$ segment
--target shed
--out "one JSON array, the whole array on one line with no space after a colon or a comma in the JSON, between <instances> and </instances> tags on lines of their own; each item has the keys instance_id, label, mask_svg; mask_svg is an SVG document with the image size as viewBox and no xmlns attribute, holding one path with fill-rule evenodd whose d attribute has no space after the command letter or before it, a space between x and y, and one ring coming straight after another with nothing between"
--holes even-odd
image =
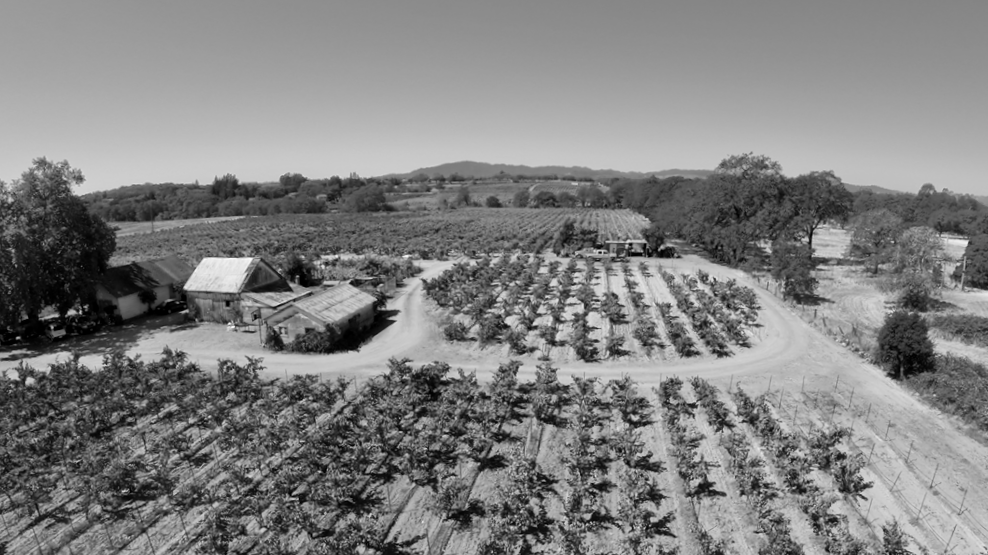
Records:
<instances>
[{"instance_id":1,"label":"shed","mask_svg":"<svg viewBox=\"0 0 988 555\"><path fill-rule=\"evenodd\" d=\"M289 342L308 332L330 328L340 335L350 331L356 333L366 331L373 323L375 315L375 297L349 284L343 283L317 293L294 301L264 318L264 323L270 328L277 329L284 341Z\"/></svg>"},{"instance_id":2,"label":"shed","mask_svg":"<svg viewBox=\"0 0 988 555\"><path fill-rule=\"evenodd\" d=\"M293 289L285 278L279 274L275 267L260 257L228 258L217 258L209 257L202 260L186 283L184 288L187 293L190 313L203 320L221 322L236 322L243 321L243 294L248 293L293 293Z\"/></svg>"},{"instance_id":3,"label":"shed","mask_svg":"<svg viewBox=\"0 0 988 555\"><path fill-rule=\"evenodd\" d=\"M131 263L126 265L109 268L101 278L96 291L97 303L104 309L117 315L124 321L145 313L150 307L139 299L140 292L146 290L153 291L156 298L150 309L182 293L180 287L193 273L193 269L174 254L161 259Z\"/></svg>"},{"instance_id":4,"label":"shed","mask_svg":"<svg viewBox=\"0 0 988 555\"><path fill-rule=\"evenodd\" d=\"M623 239L621 240L611 240L605 241L608 251L613 255L618 255L623 249L623 254L627 256L635 255L644 256L648 256L649 252L646 239Z\"/></svg>"},{"instance_id":5,"label":"shed","mask_svg":"<svg viewBox=\"0 0 988 555\"><path fill-rule=\"evenodd\" d=\"M264 319L293 301L313 295L313 291L307 290L282 292L243 293L241 297L242 315L242 320L249 323L257 319Z\"/></svg>"}]
</instances>

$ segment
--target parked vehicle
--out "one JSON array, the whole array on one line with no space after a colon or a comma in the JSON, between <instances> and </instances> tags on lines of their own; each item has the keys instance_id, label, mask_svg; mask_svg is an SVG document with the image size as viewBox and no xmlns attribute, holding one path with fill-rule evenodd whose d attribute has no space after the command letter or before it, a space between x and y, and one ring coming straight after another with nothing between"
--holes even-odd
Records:
<instances>
[{"instance_id":1,"label":"parked vehicle","mask_svg":"<svg viewBox=\"0 0 988 555\"><path fill-rule=\"evenodd\" d=\"M90 334L98 331L100 326L99 322L90 315L74 315L66 318L66 327L69 334L74 335L81 335Z\"/></svg>"},{"instance_id":2,"label":"parked vehicle","mask_svg":"<svg viewBox=\"0 0 988 555\"><path fill-rule=\"evenodd\" d=\"M187 309L187 302L176 299L171 299L162 303L153 310L156 314L170 314L183 311Z\"/></svg>"},{"instance_id":3,"label":"parked vehicle","mask_svg":"<svg viewBox=\"0 0 988 555\"><path fill-rule=\"evenodd\" d=\"M6 346L13 345L19 342L19 335L18 331L9 327L0 328L0 346Z\"/></svg>"},{"instance_id":4,"label":"parked vehicle","mask_svg":"<svg viewBox=\"0 0 988 555\"><path fill-rule=\"evenodd\" d=\"M46 322L44 333L45 337L50 341L63 338L67 336L67 332L66 325L60 321L54 320Z\"/></svg>"}]
</instances>

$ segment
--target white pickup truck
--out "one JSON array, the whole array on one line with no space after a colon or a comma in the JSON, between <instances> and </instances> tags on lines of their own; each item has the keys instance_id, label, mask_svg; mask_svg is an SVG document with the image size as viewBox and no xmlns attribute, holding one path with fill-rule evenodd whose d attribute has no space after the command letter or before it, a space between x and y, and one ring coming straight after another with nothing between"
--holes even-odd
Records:
<instances>
[{"instance_id":1,"label":"white pickup truck","mask_svg":"<svg viewBox=\"0 0 988 555\"><path fill-rule=\"evenodd\" d=\"M574 258L594 259L599 260L611 258L614 259L619 259L623 258L621 251L615 256L612 256L609 250L603 249L587 249L582 249L574 253Z\"/></svg>"}]
</instances>

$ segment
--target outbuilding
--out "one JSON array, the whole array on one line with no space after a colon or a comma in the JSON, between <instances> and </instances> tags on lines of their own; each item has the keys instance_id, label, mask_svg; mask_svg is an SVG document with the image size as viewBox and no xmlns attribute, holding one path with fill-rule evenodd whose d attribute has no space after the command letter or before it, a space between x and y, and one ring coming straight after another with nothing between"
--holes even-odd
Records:
<instances>
[{"instance_id":1,"label":"outbuilding","mask_svg":"<svg viewBox=\"0 0 988 555\"><path fill-rule=\"evenodd\" d=\"M347 332L358 333L364 332L372 326L375 316L375 297L347 283L343 283L314 294L291 302L263 319L264 324L270 329L276 330L286 343L294 340L305 333L330 329L340 337Z\"/></svg>"},{"instance_id":2,"label":"outbuilding","mask_svg":"<svg viewBox=\"0 0 988 555\"><path fill-rule=\"evenodd\" d=\"M281 276L275 267L260 257L228 258L209 257L202 260L186 283L184 289L187 294L190 314L199 319L224 323L244 321L243 301L245 293L292 293L293 289L285 278Z\"/></svg>"},{"instance_id":3,"label":"outbuilding","mask_svg":"<svg viewBox=\"0 0 988 555\"><path fill-rule=\"evenodd\" d=\"M625 239L621 240L609 240L605 242L606 246L612 256L617 256L622 254L625 256L648 256L649 252L647 242L643 239Z\"/></svg>"},{"instance_id":4,"label":"outbuilding","mask_svg":"<svg viewBox=\"0 0 988 555\"><path fill-rule=\"evenodd\" d=\"M109 268L101 278L96 291L97 304L106 312L123 320L128 320L145 313L150 309L182 294L181 285L188 280L193 273L193 269L174 254L162 259L130 263L126 265ZM154 300L149 305L142 298L141 291L153 292Z\"/></svg>"}]
</instances>

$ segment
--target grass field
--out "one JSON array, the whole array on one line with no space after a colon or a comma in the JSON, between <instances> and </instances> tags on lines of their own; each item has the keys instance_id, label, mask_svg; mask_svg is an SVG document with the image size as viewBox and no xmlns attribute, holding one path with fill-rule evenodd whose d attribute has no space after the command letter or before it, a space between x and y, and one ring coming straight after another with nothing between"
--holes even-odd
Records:
<instances>
[{"instance_id":1,"label":"grass field","mask_svg":"<svg viewBox=\"0 0 988 555\"><path fill-rule=\"evenodd\" d=\"M110 225L116 228L116 236L120 237L148 233L152 232L152 224L154 232L162 231L189 226L221 222L239 219L242 217L236 216L230 217L216 217L210 218L188 219L167 220L151 222L110 222Z\"/></svg>"}]
</instances>

